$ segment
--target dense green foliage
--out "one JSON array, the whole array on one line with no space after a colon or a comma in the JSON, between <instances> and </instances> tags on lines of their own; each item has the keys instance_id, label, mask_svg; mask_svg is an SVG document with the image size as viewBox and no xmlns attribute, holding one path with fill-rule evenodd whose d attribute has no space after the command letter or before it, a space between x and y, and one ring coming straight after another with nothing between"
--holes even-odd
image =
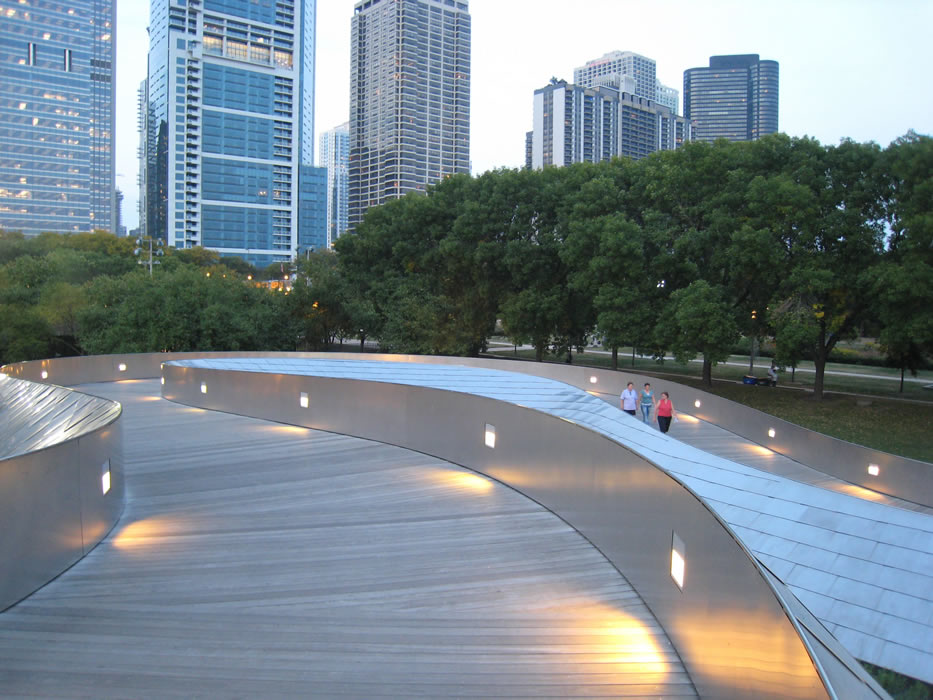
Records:
<instances>
[{"instance_id":1,"label":"dense green foliage","mask_svg":"<svg viewBox=\"0 0 933 700\"><path fill-rule=\"evenodd\" d=\"M823 369L840 341L861 333L876 337L889 362L908 372L926 364L933 349L933 139L911 133L885 148L846 141L834 146L779 134L751 143L694 143L635 162L624 160L534 171L504 170L447 178L423 195L413 194L370 210L355 235L340 237L334 253L322 251L286 268L277 264L264 271L269 278L296 272L291 293L255 287L244 279L255 271L241 261L200 249L169 251L152 273L137 264L132 241L101 234L27 238L0 233L0 362L70 353L202 349L324 349L351 337L376 339L384 351L476 355L498 327L516 344L531 344L539 361L547 355L566 358L596 339L614 352L627 345L660 358L669 353L682 360L702 355L705 381L740 339L762 341L785 367L809 359L816 365L815 395L823 395Z\"/></svg>"},{"instance_id":2,"label":"dense green foliage","mask_svg":"<svg viewBox=\"0 0 933 700\"><path fill-rule=\"evenodd\" d=\"M494 171L475 178L460 176L447 179L422 196L411 195L371 211L354 236L341 238L337 245L341 273L352 290L372 303L367 332L393 351L473 355L483 349L497 321L514 344L532 344L540 361L547 352L562 357L597 337L611 350L628 344L661 357L668 351L680 359L703 355L705 382L740 337L774 340L778 362L792 366L806 357L816 364L815 395L822 396L824 366L838 342L867 329L875 333L892 363L912 371L933 352L933 139L911 133L886 148L848 141L826 147L813 140L776 135L752 143L694 143L635 162L621 160L536 171Z\"/></svg>"},{"instance_id":3,"label":"dense green foliage","mask_svg":"<svg viewBox=\"0 0 933 700\"><path fill-rule=\"evenodd\" d=\"M0 233L0 363L74 354L179 350L294 349L297 335L289 318L287 297L246 283L246 277L256 271L238 259L220 258L216 253L202 249L168 251L150 276L148 266L139 265L133 240L102 233L68 235L46 234L28 239L17 233Z\"/></svg>"}]
</instances>

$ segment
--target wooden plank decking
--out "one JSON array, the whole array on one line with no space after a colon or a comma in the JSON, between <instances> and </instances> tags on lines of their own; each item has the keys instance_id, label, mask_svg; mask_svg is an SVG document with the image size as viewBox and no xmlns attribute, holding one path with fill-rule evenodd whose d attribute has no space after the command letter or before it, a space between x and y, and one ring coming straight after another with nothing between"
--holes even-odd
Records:
<instances>
[{"instance_id":1,"label":"wooden plank decking","mask_svg":"<svg viewBox=\"0 0 933 700\"><path fill-rule=\"evenodd\" d=\"M0 616L0 696L90 698L241 697L693 697L696 692L662 630L624 579L594 548L558 518L512 490L437 459L385 445L175 405L159 399L156 380L83 387L124 403L127 485L127 510L114 532L89 555L61 577Z\"/></svg>"}]
</instances>

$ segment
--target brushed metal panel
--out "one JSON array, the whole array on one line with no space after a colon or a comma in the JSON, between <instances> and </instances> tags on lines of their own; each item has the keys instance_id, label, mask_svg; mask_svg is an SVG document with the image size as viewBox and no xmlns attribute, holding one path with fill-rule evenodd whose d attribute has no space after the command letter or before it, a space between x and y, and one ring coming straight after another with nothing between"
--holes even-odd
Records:
<instances>
[{"instance_id":1,"label":"brushed metal panel","mask_svg":"<svg viewBox=\"0 0 933 700\"><path fill-rule=\"evenodd\" d=\"M83 555L92 549L106 536L119 519L124 507L125 489L123 458L122 429L121 421L115 421L110 426L80 440L78 445L79 457L77 464L79 471ZM108 492L103 492L102 477L105 465L110 474Z\"/></svg>"},{"instance_id":2,"label":"brushed metal panel","mask_svg":"<svg viewBox=\"0 0 933 700\"><path fill-rule=\"evenodd\" d=\"M6 458L0 459L0 584L0 610L14 604L64 571L90 550L110 530L123 508L123 484L119 418L121 413L120 404L51 385L36 383L3 376L0 380L0 453ZM102 492L101 465L109 459L113 465L111 489L107 496Z\"/></svg>"},{"instance_id":3,"label":"brushed metal panel","mask_svg":"<svg viewBox=\"0 0 933 700\"><path fill-rule=\"evenodd\" d=\"M40 452L0 461L0 590L0 611L19 601L69 567L83 555L83 545L79 490L79 476L74 442L66 445L49 448Z\"/></svg>"},{"instance_id":4,"label":"brushed metal panel","mask_svg":"<svg viewBox=\"0 0 933 700\"><path fill-rule=\"evenodd\" d=\"M670 391L677 408L839 479L916 503L933 507L933 480L929 476L931 468L927 463L900 457L825 436L688 386L627 371L625 367L616 372L576 366L502 359L434 357L429 356L365 354L364 359L406 363L425 363L493 368L551 378L605 396L617 397L628 380L640 385L649 380L657 392ZM54 359L20 363L4 366L1 371L11 376L66 385L93 382L158 377L160 363L178 359L234 357L360 359L361 355L353 353L268 353L254 352L232 353L210 352L206 353L171 353L131 354ZM869 464L877 464L881 470L877 477L867 472ZM768 427L777 429L776 439L768 438ZM48 380L41 379L41 371L49 372ZM702 405L698 410L692 405L699 398ZM128 367L124 372L118 371L121 363ZM590 377L597 377L597 384L590 383Z\"/></svg>"}]
</instances>

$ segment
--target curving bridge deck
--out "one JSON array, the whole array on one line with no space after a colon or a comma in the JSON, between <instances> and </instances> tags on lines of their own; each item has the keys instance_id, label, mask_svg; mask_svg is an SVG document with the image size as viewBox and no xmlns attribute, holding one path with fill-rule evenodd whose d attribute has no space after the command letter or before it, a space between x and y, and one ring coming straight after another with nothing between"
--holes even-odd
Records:
<instances>
[{"instance_id":1,"label":"curving bridge deck","mask_svg":"<svg viewBox=\"0 0 933 700\"><path fill-rule=\"evenodd\" d=\"M729 460L663 435L586 392L547 378L479 367L351 360L233 359L180 360L180 366L272 374L358 379L437 388L487 397L532 408L587 427L608 436L673 474L709 504L765 566L774 572L855 657L920 678L933 678L933 510L863 489L849 488L842 493L838 483L807 483L804 474L784 475L791 467L766 471ZM765 448L746 443L749 453L761 455ZM702 424L687 415L687 424Z\"/></svg>"},{"instance_id":2,"label":"curving bridge deck","mask_svg":"<svg viewBox=\"0 0 933 700\"><path fill-rule=\"evenodd\" d=\"M157 379L84 386L80 389L123 403L127 506L119 525L94 551L57 579L0 616L0 695L6 697L119 698L133 697L696 697L696 691L662 629L622 576L587 541L554 515L507 487L450 464L403 449L347 437L181 406L160 399Z\"/></svg>"},{"instance_id":3,"label":"curving bridge deck","mask_svg":"<svg viewBox=\"0 0 933 700\"><path fill-rule=\"evenodd\" d=\"M773 588L824 679L839 697L883 696L822 625L858 657L926 679L933 662L933 509L839 481L689 416L674 428L678 441L629 418L591 393L540 376L444 363L343 361L289 357L188 360L172 363L170 398L190 405L250 414L240 403L257 402L255 415L352 434L356 410L365 406L370 428L358 433L475 465L470 438L457 437L456 406L469 407L471 423L489 409L502 420L504 443L523 422L523 409L560 418L545 441L565 457L537 449L540 466L515 463L535 434L526 432L502 465L479 468L546 502L563 489L570 500L553 508L576 527L499 483L429 456L378 443L165 402L155 379L81 387L124 404L126 510L117 527L90 554L50 584L0 615L0 694L11 697L334 696L357 697L694 696L719 687L737 697L823 697L811 683L808 657L787 657L766 642L782 608L737 649L735 632L755 629L740 619L765 607L729 607L730 590L767 607L770 594L745 576L753 571L711 540L688 526L702 515L670 511L652 495L654 512L638 506L638 493L652 494L647 473L626 459L623 471L596 466L603 449L587 438L586 470L574 470L571 425L583 426L678 479L719 515L741 542L811 610L804 609L769 572L759 573ZM670 555L670 535L653 531L659 519L686 533L692 582L680 603L669 580L656 592L658 553ZM298 388L336 403L313 418L298 417ZM434 420L431 411L454 411L430 431L395 439L392 431ZM592 521L586 510L607 486L603 515ZM606 518L625 496L627 515L613 527ZM124 373L134 359L113 358L113 374ZM728 616L717 639L711 610ZM449 391L480 398L466 402L447 398ZM720 565L744 582L715 576ZM382 382L397 386L391 390L366 391ZM731 682L737 671L753 685ZM602 547L613 566L580 532ZM525 408L501 413L496 404ZM615 566L634 582L644 601ZM690 505L678 495L669 504Z\"/></svg>"}]
</instances>

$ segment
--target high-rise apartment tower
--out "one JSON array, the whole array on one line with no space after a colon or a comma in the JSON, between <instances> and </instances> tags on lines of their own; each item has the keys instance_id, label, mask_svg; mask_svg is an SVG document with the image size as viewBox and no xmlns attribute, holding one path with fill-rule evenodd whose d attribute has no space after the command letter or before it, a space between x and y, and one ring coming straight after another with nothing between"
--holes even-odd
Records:
<instances>
[{"instance_id":1,"label":"high-rise apartment tower","mask_svg":"<svg viewBox=\"0 0 933 700\"><path fill-rule=\"evenodd\" d=\"M350 147L349 164L349 229L355 229L368 208L413 191L424 191L427 186L455 173L470 173L470 71L471 21L466 0L364 0L355 4L351 33Z\"/></svg>"},{"instance_id":2,"label":"high-rise apartment tower","mask_svg":"<svg viewBox=\"0 0 933 700\"><path fill-rule=\"evenodd\" d=\"M585 65L574 69L574 84L587 88L606 86L641 97L649 99L668 108L674 116L679 114L679 95L677 90L663 85L656 78L656 60L629 51L613 51L599 58L588 61Z\"/></svg>"},{"instance_id":3,"label":"high-rise apartment tower","mask_svg":"<svg viewBox=\"0 0 933 700\"><path fill-rule=\"evenodd\" d=\"M202 245L226 255L237 255L257 265L289 260L299 253L300 166L313 164L313 97L315 0L151 0L146 150L147 232L178 248Z\"/></svg>"},{"instance_id":4,"label":"high-rise apartment tower","mask_svg":"<svg viewBox=\"0 0 933 700\"><path fill-rule=\"evenodd\" d=\"M639 159L661 150L674 150L690 139L690 126L683 118L677 116L667 107L653 100L606 85L589 88L553 79L550 84L534 92L534 127L529 144L526 135L526 164L530 167L563 166L578 162L601 162L618 156ZM628 87L632 79L623 75L621 83Z\"/></svg>"},{"instance_id":5,"label":"high-rise apartment tower","mask_svg":"<svg viewBox=\"0 0 933 700\"><path fill-rule=\"evenodd\" d=\"M349 160L349 124L345 123L321 134L319 149L321 166L327 170L327 245L331 246L335 240L347 230L348 222Z\"/></svg>"},{"instance_id":6,"label":"high-rise apartment tower","mask_svg":"<svg viewBox=\"0 0 933 700\"><path fill-rule=\"evenodd\" d=\"M684 116L694 124L694 139L712 142L721 137L731 141L753 140L778 131L779 64L772 60L760 60L757 54L712 56L709 67L690 68L684 72Z\"/></svg>"},{"instance_id":7,"label":"high-rise apartment tower","mask_svg":"<svg viewBox=\"0 0 933 700\"><path fill-rule=\"evenodd\" d=\"M72 0L66 3L55 0L0 0L0 228L34 235L44 231L67 233L114 229L115 196L114 139L114 60L116 24L115 0Z\"/></svg>"}]
</instances>

